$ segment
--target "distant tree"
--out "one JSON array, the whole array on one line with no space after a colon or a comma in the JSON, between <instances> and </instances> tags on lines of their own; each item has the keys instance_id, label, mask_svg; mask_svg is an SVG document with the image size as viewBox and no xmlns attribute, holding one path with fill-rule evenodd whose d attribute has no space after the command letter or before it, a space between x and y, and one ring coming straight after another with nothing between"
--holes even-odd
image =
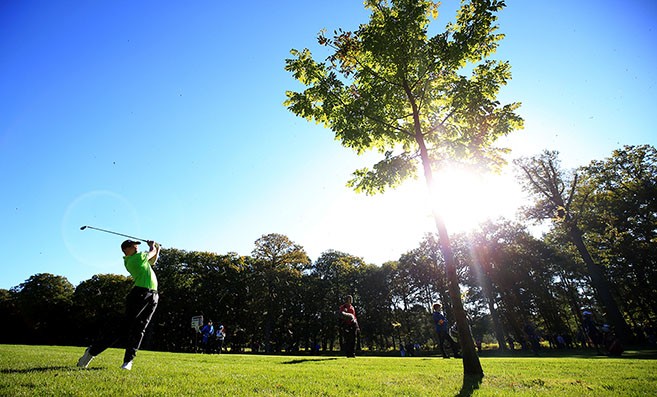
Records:
<instances>
[{"instance_id":1,"label":"distant tree","mask_svg":"<svg viewBox=\"0 0 657 397\"><path fill-rule=\"evenodd\" d=\"M159 350L172 351L193 351L196 341L195 331L191 329L191 317L202 314L207 319L207 313L204 313L205 306L200 300L199 285L201 284L203 275L202 266L197 259L200 257L199 253L168 248L162 249L155 269L157 274L160 299L152 323L152 327L157 336L154 340L154 347Z\"/></svg>"},{"instance_id":2,"label":"distant tree","mask_svg":"<svg viewBox=\"0 0 657 397\"><path fill-rule=\"evenodd\" d=\"M265 349L268 353L273 351L272 344L274 338L280 347L282 333L287 330L290 317L289 311L294 309L299 303L293 298L298 295L298 289L303 270L308 269L311 262L304 249L284 235L273 233L264 235L255 241L255 247L252 252L256 266L255 271L262 276L266 290L266 295L263 300L261 306L264 316L263 330Z\"/></svg>"},{"instance_id":3,"label":"distant tree","mask_svg":"<svg viewBox=\"0 0 657 397\"><path fill-rule=\"evenodd\" d=\"M301 290L300 305L300 310L301 314L297 320L298 331L298 335L300 343L299 347L316 352L316 347L325 349L329 342L326 330L330 331L333 324L334 317L330 307L326 305L328 288L326 288L326 283L315 274L311 273L302 274L301 284L304 286ZM335 335L330 335L330 338L335 338Z\"/></svg>"},{"instance_id":4,"label":"distant tree","mask_svg":"<svg viewBox=\"0 0 657 397\"><path fill-rule=\"evenodd\" d=\"M525 191L533 195L534 205L527 208L527 214L529 218L539 220L552 219L556 227L562 228L576 248L586 267L599 300L604 307L609 320L622 340L629 341L631 332L613 295L611 286L600 264L594 261L585 241L584 233L581 227L581 215L589 204L590 191L583 191L583 187L579 185L579 173L561 170L557 151L544 151L541 155L528 158L522 158L515 161L519 169L521 181ZM578 200L574 200L578 191L581 196Z\"/></svg>"},{"instance_id":5,"label":"distant tree","mask_svg":"<svg viewBox=\"0 0 657 397\"><path fill-rule=\"evenodd\" d=\"M331 39L322 32L318 37L319 44L333 50L326 63L316 62L308 49L292 51L293 59L286 59L286 69L307 88L302 92L287 92L286 106L298 116L321 123L335 132L336 140L360 154L371 149L377 149L385 157L371 169L357 170L349 184L355 191L370 194L384 192L386 188L398 186L404 180L415 177L421 164L428 189L443 195L450 194L450 186L435 186L433 171L451 160L496 167L503 163L500 149L493 146L495 139L521 126L523 120L514 113L519 104L501 105L496 98L500 88L510 77L510 64L486 59L494 52L503 35L496 33L496 13L504 7L504 1L478 0L463 2L454 22L447 25L444 32L431 37L427 34L430 18L438 15L438 2L412 0L367 0L364 5L371 10L370 21L354 32L338 30ZM434 216L450 285L449 290L462 340L470 340L471 336L463 305L448 233L442 217L434 210ZM468 345L463 348L464 374L484 375L475 350ZM473 70L470 77L459 75L466 70Z\"/></svg>"},{"instance_id":6,"label":"distant tree","mask_svg":"<svg viewBox=\"0 0 657 397\"><path fill-rule=\"evenodd\" d=\"M334 250L328 250L321 253L319 257L312 266L311 271L325 281L330 301L325 303L330 304L334 312L342 303L345 296L352 293L355 288L355 282L354 278L358 268L364 266L364 262L362 258L346 253Z\"/></svg>"},{"instance_id":7,"label":"distant tree","mask_svg":"<svg viewBox=\"0 0 657 397\"><path fill-rule=\"evenodd\" d=\"M16 295L16 306L21 316L25 329L28 343L60 344L69 342L70 336L68 332L74 287L66 278L47 273L40 273L32 276L22 284L10 290Z\"/></svg>"},{"instance_id":8,"label":"distant tree","mask_svg":"<svg viewBox=\"0 0 657 397\"><path fill-rule=\"evenodd\" d=\"M131 288L133 283L130 278L122 275L108 274L100 274L80 283L75 289L72 299L74 309L72 329L77 329L77 342L87 345L103 331L120 326L125 312L125 299Z\"/></svg>"},{"instance_id":9,"label":"distant tree","mask_svg":"<svg viewBox=\"0 0 657 397\"><path fill-rule=\"evenodd\" d=\"M398 325L397 331L400 336L398 349L402 350L404 345L410 343L409 338L416 325L413 320L411 308L416 306L417 302L415 298L416 289L411 275L412 261L387 262L393 270L388 279L395 321Z\"/></svg>"},{"instance_id":10,"label":"distant tree","mask_svg":"<svg viewBox=\"0 0 657 397\"><path fill-rule=\"evenodd\" d=\"M481 289L482 297L490 315L493 327L493 331L497 340L500 349L506 350L506 332L502 324L501 318L498 308L500 305L500 297L496 294L496 290L493 281L493 273L500 264L492 255L501 255L502 245L507 244L509 242L490 234L499 230L499 226L488 223L483 225L480 233L475 232L471 238L472 242L472 258L470 266L473 284ZM473 293L478 288L472 288Z\"/></svg>"},{"instance_id":11,"label":"distant tree","mask_svg":"<svg viewBox=\"0 0 657 397\"><path fill-rule=\"evenodd\" d=\"M0 343L4 343L8 344L13 343L25 343L25 332L22 320L16 306L16 293L6 289L0 289L0 323L4 325L0 329Z\"/></svg>"},{"instance_id":12,"label":"distant tree","mask_svg":"<svg viewBox=\"0 0 657 397\"><path fill-rule=\"evenodd\" d=\"M302 246L293 242L285 235L274 233L264 235L255 241L255 247L252 252L252 256L256 259L262 261L262 265L269 269L276 270L284 270L300 272L307 269L311 262Z\"/></svg>"},{"instance_id":13,"label":"distant tree","mask_svg":"<svg viewBox=\"0 0 657 397\"><path fill-rule=\"evenodd\" d=\"M255 321L251 314L254 307L250 306L249 290L253 288L251 275L252 259L232 253L221 255L208 252L185 251L173 249L163 249L156 268L161 298L153 322L154 333L158 336L152 339L154 347L161 350L174 351L192 351L197 342L195 332L191 327L191 318L201 314L205 320L210 319L223 324L229 332L236 331L236 326L254 328L250 321Z\"/></svg>"},{"instance_id":14,"label":"distant tree","mask_svg":"<svg viewBox=\"0 0 657 397\"><path fill-rule=\"evenodd\" d=\"M386 262L382 266L366 265L359 268L357 279L356 294L357 298L355 303L361 330L361 340L372 350L378 349L385 351L394 346L393 333L395 329L394 324L400 320L393 313L393 301L391 289L389 282L394 271L394 262Z\"/></svg>"},{"instance_id":15,"label":"distant tree","mask_svg":"<svg viewBox=\"0 0 657 397\"><path fill-rule=\"evenodd\" d=\"M400 261L387 262L394 270L390 275L388 280L394 307L400 309L403 313L412 307L415 303L414 295L415 291L412 280L409 273L412 264L408 261L398 262Z\"/></svg>"},{"instance_id":16,"label":"distant tree","mask_svg":"<svg viewBox=\"0 0 657 397\"><path fill-rule=\"evenodd\" d=\"M332 343L338 336L336 312L343 302L346 295L352 295L356 294L358 272L365 264L362 258L344 252L333 250L328 250L321 253L310 269L311 274L318 277L322 289L315 298L321 300L322 304L321 310L319 313L323 327L323 334L330 350L333 348Z\"/></svg>"},{"instance_id":17,"label":"distant tree","mask_svg":"<svg viewBox=\"0 0 657 397\"><path fill-rule=\"evenodd\" d=\"M657 302L657 149L649 145L626 146L613 152L611 156L603 160L591 162L588 166L582 168L580 183L583 187L575 192L574 202L586 200L588 205L582 206L580 221L581 227L586 233L588 244L595 258L599 262L627 309L628 316L637 327L657 317L657 310L648 302Z\"/></svg>"},{"instance_id":18,"label":"distant tree","mask_svg":"<svg viewBox=\"0 0 657 397\"><path fill-rule=\"evenodd\" d=\"M431 312L433 303L438 301L447 302L448 291L443 258L440 251L440 247L436 236L432 234L427 234L420 242L418 247L403 254L399 259L400 266L408 268L408 273L415 292L415 299L417 303L422 305L427 311Z\"/></svg>"},{"instance_id":19,"label":"distant tree","mask_svg":"<svg viewBox=\"0 0 657 397\"><path fill-rule=\"evenodd\" d=\"M215 311L215 320L232 329L244 329L245 342L252 337L258 323L258 318L252 314L258 312L260 308L254 305L254 292L254 276L251 270L255 264L255 260L249 256L241 256L235 253L230 253L226 255L218 255L217 270L212 272L213 276L209 278L210 284L214 285L213 304Z\"/></svg>"}]
</instances>

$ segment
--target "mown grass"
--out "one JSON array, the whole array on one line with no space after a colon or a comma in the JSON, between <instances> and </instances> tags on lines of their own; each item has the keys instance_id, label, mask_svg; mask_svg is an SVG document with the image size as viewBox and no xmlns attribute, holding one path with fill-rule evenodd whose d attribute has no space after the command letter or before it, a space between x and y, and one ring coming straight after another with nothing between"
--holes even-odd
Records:
<instances>
[{"instance_id":1,"label":"mown grass","mask_svg":"<svg viewBox=\"0 0 657 397\"><path fill-rule=\"evenodd\" d=\"M361 357L350 359L337 356L271 356L244 354L210 355L140 351L131 371L120 370L123 350L109 349L94 360L87 370L74 366L84 349L75 347L0 345L0 396L198 396L213 395L238 396L541 396L657 396L657 362L655 354L640 354L634 351L621 358L587 356L571 357L481 357L486 376L480 381L463 378L461 360L430 357Z\"/></svg>"}]
</instances>

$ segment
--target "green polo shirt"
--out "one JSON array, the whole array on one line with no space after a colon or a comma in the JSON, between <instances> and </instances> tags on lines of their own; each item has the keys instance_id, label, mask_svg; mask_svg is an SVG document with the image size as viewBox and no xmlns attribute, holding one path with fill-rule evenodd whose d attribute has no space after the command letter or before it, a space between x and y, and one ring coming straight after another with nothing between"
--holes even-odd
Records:
<instances>
[{"instance_id":1,"label":"green polo shirt","mask_svg":"<svg viewBox=\"0 0 657 397\"><path fill-rule=\"evenodd\" d=\"M124 263L125 267L131 275L134 280L134 285L137 286L153 290L157 290L157 278L148 260L148 252L138 252L130 256L124 256Z\"/></svg>"}]
</instances>

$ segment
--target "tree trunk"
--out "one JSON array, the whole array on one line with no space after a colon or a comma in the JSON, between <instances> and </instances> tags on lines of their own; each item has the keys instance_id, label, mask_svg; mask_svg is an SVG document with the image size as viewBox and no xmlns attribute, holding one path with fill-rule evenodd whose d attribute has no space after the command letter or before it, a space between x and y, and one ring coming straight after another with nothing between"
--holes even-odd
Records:
<instances>
[{"instance_id":1,"label":"tree trunk","mask_svg":"<svg viewBox=\"0 0 657 397\"><path fill-rule=\"evenodd\" d=\"M459 282L456 270L456 265L454 256L451 247L450 239L443 220L434 209L433 214L439 237L439 244L441 252L445 261L446 276L448 283L448 290L451 300L455 319L458 330L459 340L461 348L464 375L469 376L483 376L483 371L473 340L461 297ZM425 175L430 193L432 188L432 174L430 168L425 167Z\"/></svg>"},{"instance_id":2,"label":"tree trunk","mask_svg":"<svg viewBox=\"0 0 657 397\"><path fill-rule=\"evenodd\" d=\"M575 225L571 224L568 229L570 237L578 250L586 266L599 300L605 308L607 317L610 323L613 324L616 334L625 344L631 341L631 332L615 300L612 295L608 282L600 266L594 262L583 240L581 230Z\"/></svg>"},{"instance_id":3,"label":"tree trunk","mask_svg":"<svg viewBox=\"0 0 657 397\"><path fill-rule=\"evenodd\" d=\"M482 273L482 287L486 298L493 323L494 332L499 345L499 349L503 350L507 350L507 347L505 338L504 329L501 323L497 309L495 306L492 292L492 288L490 278L487 274L483 272L483 268L480 266Z\"/></svg>"},{"instance_id":4,"label":"tree trunk","mask_svg":"<svg viewBox=\"0 0 657 397\"><path fill-rule=\"evenodd\" d=\"M455 318L458 330L464 371L464 376L483 377L483 371L473 340L461 298L459 282L456 270L456 265L449 237L444 221L433 207L432 211L439 237L439 244L445 263L449 294L451 298ZM406 83L405 88L413 109L415 139L418 144L430 201L433 197L433 192L438 191L434 183L430 159L421 129L421 124L419 118L419 112L410 89ZM448 190L441 190L441 194L448 194Z\"/></svg>"},{"instance_id":5,"label":"tree trunk","mask_svg":"<svg viewBox=\"0 0 657 397\"><path fill-rule=\"evenodd\" d=\"M452 303L455 319L457 325L463 363L463 367L464 375L468 375L483 376L483 370L480 363L473 340L461 298L459 282L456 270L456 265L446 228L441 218L434 211L434 218L438 231L440 242L440 246L445 262L447 280L449 293Z\"/></svg>"},{"instance_id":6,"label":"tree trunk","mask_svg":"<svg viewBox=\"0 0 657 397\"><path fill-rule=\"evenodd\" d=\"M564 285L565 292L569 305L570 311L575 321L575 325L577 329L581 329L581 315L580 310L581 306L580 301L578 297L577 292L572 282L563 269L560 269L560 276ZM569 329L572 324L569 319L567 322Z\"/></svg>"},{"instance_id":7,"label":"tree trunk","mask_svg":"<svg viewBox=\"0 0 657 397\"><path fill-rule=\"evenodd\" d=\"M479 358L477 354L463 305L461 297L459 282L456 270L456 262L451 247L449 236L442 218L441 218L434 209L433 214L439 237L439 246L445 262L446 277L448 282L448 291L452 305L458 331L459 341L461 348L464 375L480 377L484 375ZM431 170L425 167L425 175L430 192L433 180Z\"/></svg>"}]
</instances>

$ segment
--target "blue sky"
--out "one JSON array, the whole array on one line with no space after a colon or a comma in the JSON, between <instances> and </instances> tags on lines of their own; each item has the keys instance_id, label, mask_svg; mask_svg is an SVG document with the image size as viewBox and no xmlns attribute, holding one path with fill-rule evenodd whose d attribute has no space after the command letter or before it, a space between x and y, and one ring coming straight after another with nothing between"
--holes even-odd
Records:
<instances>
[{"instance_id":1,"label":"blue sky","mask_svg":"<svg viewBox=\"0 0 657 397\"><path fill-rule=\"evenodd\" d=\"M2 266L0 288L15 287L34 274L45 272L64 276L75 285L97 273L124 273L119 245L123 238L79 227L88 225L155 240L170 248L249 255L257 238L266 233L283 233L305 248L313 261L328 248L349 252L377 265L416 247L424 233L432 230L420 184L412 184L378 197L359 196L344 187L353 170L373 163L375 155L360 157L338 145L331 132L294 116L283 105L285 91L301 88L283 68L290 49L307 47L320 54L315 38L321 28L352 30L368 19L360 0L292 0L279 2L253 2L15 1L0 4L0 182L4 188L0 200ZM536 154L544 149L559 150L565 167L575 167L606 156L624 144L657 144L653 117L657 94L657 4L651 1L559 1L545 2L509 0L499 19L500 31L507 35L494 58L510 60L514 77L501 95L502 102L520 101L526 127L503 141L513 149L511 157ZM511 216L523 197L509 175L499 177L483 176L459 187L467 196L456 200L471 206L450 220L451 231L465 229L474 221L465 217ZM440 31L452 16L456 1L445 1L431 28ZM487 197L486 202L472 201L472 196Z\"/></svg>"}]
</instances>

